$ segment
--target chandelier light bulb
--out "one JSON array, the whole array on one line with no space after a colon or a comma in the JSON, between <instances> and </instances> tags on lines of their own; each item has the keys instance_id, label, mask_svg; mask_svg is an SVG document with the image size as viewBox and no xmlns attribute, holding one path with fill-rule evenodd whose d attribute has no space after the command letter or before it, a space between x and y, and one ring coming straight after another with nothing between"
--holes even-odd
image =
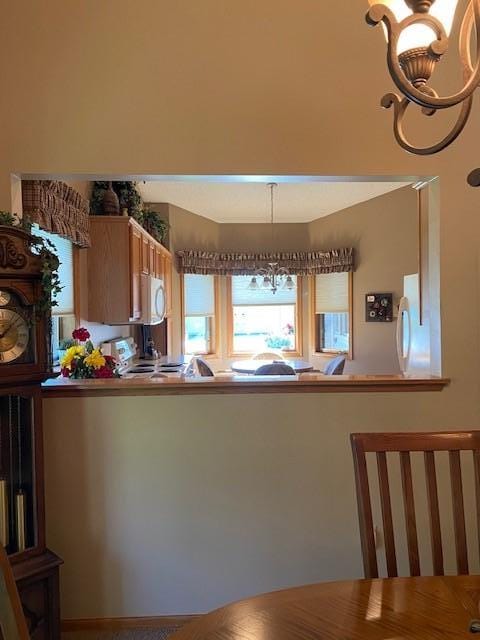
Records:
<instances>
[{"instance_id":1,"label":"chandelier light bulb","mask_svg":"<svg viewBox=\"0 0 480 640\"><path fill-rule=\"evenodd\" d=\"M442 25L448 37L452 27L458 0L435 0L428 2L401 0L369 0L370 7L376 4L383 4L391 10L398 22L399 22L411 15L416 10L422 13L427 13L438 20ZM427 47L438 38L432 28L424 24L413 24L405 29L400 36L397 49L397 55L409 50L423 47ZM388 38L387 30L384 28L385 37Z\"/></svg>"},{"instance_id":2,"label":"chandelier light bulb","mask_svg":"<svg viewBox=\"0 0 480 640\"><path fill-rule=\"evenodd\" d=\"M251 280L248 286L248 289L251 290L257 290L260 288L256 278L254 275Z\"/></svg>"}]
</instances>

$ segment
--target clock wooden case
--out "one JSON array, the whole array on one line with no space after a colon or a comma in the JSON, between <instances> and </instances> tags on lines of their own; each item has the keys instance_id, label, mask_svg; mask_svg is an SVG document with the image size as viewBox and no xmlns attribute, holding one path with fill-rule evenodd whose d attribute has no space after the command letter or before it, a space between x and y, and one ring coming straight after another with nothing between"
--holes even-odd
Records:
<instances>
[{"instance_id":1,"label":"clock wooden case","mask_svg":"<svg viewBox=\"0 0 480 640\"><path fill-rule=\"evenodd\" d=\"M22 229L0 226L0 542L7 550L20 595L31 638L42 640L56 640L60 638L59 573L60 558L46 548L45 531L42 411L41 383L51 376L50 333L50 315L39 311L39 304L44 294L42 284L42 261L32 245L32 237Z\"/></svg>"}]
</instances>

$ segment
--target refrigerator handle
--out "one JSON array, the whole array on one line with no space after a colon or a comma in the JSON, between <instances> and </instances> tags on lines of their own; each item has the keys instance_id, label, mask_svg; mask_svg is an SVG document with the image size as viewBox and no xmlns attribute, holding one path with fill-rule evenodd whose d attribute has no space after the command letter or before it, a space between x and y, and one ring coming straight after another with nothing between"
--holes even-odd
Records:
<instances>
[{"instance_id":1,"label":"refrigerator handle","mask_svg":"<svg viewBox=\"0 0 480 640\"><path fill-rule=\"evenodd\" d=\"M408 300L406 297L402 297L399 305L396 332L396 336L397 354L400 368L403 374L407 370L411 347L411 318ZM403 340L405 328L404 324L405 322L405 315L407 320L408 341L406 351L404 353L404 340Z\"/></svg>"}]
</instances>

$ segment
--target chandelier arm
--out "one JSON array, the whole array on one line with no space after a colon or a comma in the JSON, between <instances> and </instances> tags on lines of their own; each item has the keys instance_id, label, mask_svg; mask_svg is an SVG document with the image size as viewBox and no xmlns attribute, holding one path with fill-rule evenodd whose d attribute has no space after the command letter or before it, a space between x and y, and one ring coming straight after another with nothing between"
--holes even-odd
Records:
<instances>
[{"instance_id":1,"label":"chandelier arm","mask_svg":"<svg viewBox=\"0 0 480 640\"><path fill-rule=\"evenodd\" d=\"M372 6L367 14L367 22L373 26L383 22L388 30L387 62L392 79L400 91L411 101L429 110L445 109L465 101L474 92L480 81L480 37L477 37L475 66L471 68L471 61L468 46L469 39L464 32L469 30L469 21L462 23L462 36L459 41L462 45L460 53L463 64L469 71L464 87L458 92L450 96L439 97L435 94L427 95L412 85L406 77L400 65L397 52L398 39L403 30L412 24L424 23L434 30L439 39L430 45L431 55L440 57L446 50L448 46L448 38L442 25L437 19L429 15L423 15L419 17L417 13L409 16L400 22L397 21L392 11L385 6L380 4ZM470 0L469 7L471 6L473 11L473 17L476 33L480 36L480 0Z\"/></svg>"},{"instance_id":2,"label":"chandelier arm","mask_svg":"<svg viewBox=\"0 0 480 640\"><path fill-rule=\"evenodd\" d=\"M406 98L401 98L397 95L392 93L385 96L382 101L382 107L387 108L394 107L394 136L400 146L407 151L413 154L425 156L434 154L442 150L451 144L460 134L467 123L473 101L473 96L469 96L463 103L459 116L455 124L448 134L439 142L429 147L414 147L407 139L403 130L403 120L407 109L411 102Z\"/></svg>"},{"instance_id":3,"label":"chandelier arm","mask_svg":"<svg viewBox=\"0 0 480 640\"><path fill-rule=\"evenodd\" d=\"M475 27L477 33L479 33L478 29L479 27L478 20L476 23L473 9L471 1L469 2L464 15L460 29L459 40L459 53L464 71L464 82L474 72L474 68L471 57L470 46L472 31ZM479 49L477 44L477 61L479 54Z\"/></svg>"}]
</instances>

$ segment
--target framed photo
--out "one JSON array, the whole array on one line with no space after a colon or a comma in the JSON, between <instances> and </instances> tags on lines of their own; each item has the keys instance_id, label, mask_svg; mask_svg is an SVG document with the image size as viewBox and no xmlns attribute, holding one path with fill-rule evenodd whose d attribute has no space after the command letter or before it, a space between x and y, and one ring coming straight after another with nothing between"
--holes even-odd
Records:
<instances>
[{"instance_id":1,"label":"framed photo","mask_svg":"<svg viewBox=\"0 0 480 640\"><path fill-rule=\"evenodd\" d=\"M366 295L366 322L392 322L393 318L393 293L370 293Z\"/></svg>"}]
</instances>

